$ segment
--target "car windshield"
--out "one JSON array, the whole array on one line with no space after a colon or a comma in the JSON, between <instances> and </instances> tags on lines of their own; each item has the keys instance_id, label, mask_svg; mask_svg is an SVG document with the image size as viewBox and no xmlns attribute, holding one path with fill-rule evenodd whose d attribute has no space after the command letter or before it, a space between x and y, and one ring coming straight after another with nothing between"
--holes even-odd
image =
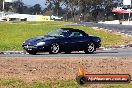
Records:
<instances>
[{"instance_id":1,"label":"car windshield","mask_svg":"<svg viewBox=\"0 0 132 88\"><path fill-rule=\"evenodd\" d=\"M68 37L70 34L68 30L56 29L58 30L55 30L51 32L49 32L46 36L59 37Z\"/></svg>"}]
</instances>

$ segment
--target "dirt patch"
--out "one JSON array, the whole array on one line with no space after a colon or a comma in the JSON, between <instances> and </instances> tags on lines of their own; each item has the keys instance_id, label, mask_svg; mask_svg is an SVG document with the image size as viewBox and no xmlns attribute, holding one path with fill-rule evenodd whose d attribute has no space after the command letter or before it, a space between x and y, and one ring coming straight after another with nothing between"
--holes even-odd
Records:
<instances>
[{"instance_id":1,"label":"dirt patch","mask_svg":"<svg viewBox=\"0 0 132 88\"><path fill-rule=\"evenodd\" d=\"M118 58L116 57L112 58L104 57L97 58L99 57L92 57L70 58L34 58L28 57L30 58L2 58L1 56L0 61L0 79L20 79L26 82L42 81L46 81L63 80L68 80L75 79L78 67L80 66L78 65L82 65L85 70L90 74L128 74L132 75L132 68L131 70L132 64L132 57L127 58L123 57Z\"/></svg>"}]
</instances>

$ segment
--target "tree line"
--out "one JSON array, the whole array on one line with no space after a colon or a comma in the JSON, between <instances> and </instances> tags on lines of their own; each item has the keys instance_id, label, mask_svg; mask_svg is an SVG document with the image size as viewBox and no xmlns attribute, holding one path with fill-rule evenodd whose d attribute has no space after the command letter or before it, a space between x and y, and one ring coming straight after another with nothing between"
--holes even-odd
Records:
<instances>
[{"instance_id":1,"label":"tree line","mask_svg":"<svg viewBox=\"0 0 132 88\"><path fill-rule=\"evenodd\" d=\"M46 6L43 10L42 7L40 4L36 4L33 6L28 6L24 4L21 0L19 0L11 3L6 2L5 5L5 9L4 9L5 11L9 11L18 13L35 14L50 15L63 16L65 20L69 20L69 19L73 21L79 20L86 21L95 20L93 21L101 20L110 19L111 14L112 14L111 12L112 8L117 6L118 5L122 3L114 2L112 1L114 0L46 0L45 6L46 4ZM2 8L2 1L4 0L0 0L0 8L1 12L3 10ZM45 0L43 1L45 2Z\"/></svg>"},{"instance_id":2,"label":"tree line","mask_svg":"<svg viewBox=\"0 0 132 88\"><path fill-rule=\"evenodd\" d=\"M78 19L83 21L89 21L94 20L92 21L105 20L111 20L113 19L113 15L112 12L111 12L114 7L121 6L122 4L122 0L46 0L46 4L47 3L49 8L47 8L47 10L51 10L52 8L52 13L58 16L61 16L63 13L63 15L67 21L69 17L72 21L74 21ZM62 7L65 7L65 9L62 9ZM118 19L118 15L116 18Z\"/></svg>"},{"instance_id":3,"label":"tree line","mask_svg":"<svg viewBox=\"0 0 132 88\"><path fill-rule=\"evenodd\" d=\"M11 12L18 13L23 14L21 13L30 14L40 14L42 10L41 11L41 6L38 4L33 5L35 6L28 6L24 4L21 0L17 0L19 1L9 2L5 2L4 7L4 11L7 12ZM0 0L0 11L3 11L3 0Z\"/></svg>"}]
</instances>

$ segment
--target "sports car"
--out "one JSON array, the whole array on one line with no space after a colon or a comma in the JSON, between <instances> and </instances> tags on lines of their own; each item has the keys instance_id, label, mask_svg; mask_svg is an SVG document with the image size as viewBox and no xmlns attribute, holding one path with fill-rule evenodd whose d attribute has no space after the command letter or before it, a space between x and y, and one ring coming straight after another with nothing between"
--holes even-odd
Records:
<instances>
[{"instance_id":1,"label":"sports car","mask_svg":"<svg viewBox=\"0 0 132 88\"><path fill-rule=\"evenodd\" d=\"M63 52L67 53L71 53L73 51L84 51L86 53L90 54L94 53L94 50L95 52L97 47L98 49L101 45L101 38L100 38L96 36L91 36L86 33L83 31L78 29L68 28L58 28L60 29L56 29L43 36L35 37L36 38L31 38L27 40L24 42L23 42L22 46L24 50L25 50L30 54L34 55L38 52L49 52L51 54L57 54Z\"/></svg>"}]
</instances>

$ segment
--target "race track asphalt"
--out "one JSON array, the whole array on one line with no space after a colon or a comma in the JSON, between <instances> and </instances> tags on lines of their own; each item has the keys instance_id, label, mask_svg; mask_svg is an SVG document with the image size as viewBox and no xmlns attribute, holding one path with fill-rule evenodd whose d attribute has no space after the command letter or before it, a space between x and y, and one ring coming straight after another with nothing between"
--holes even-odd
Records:
<instances>
[{"instance_id":1,"label":"race track asphalt","mask_svg":"<svg viewBox=\"0 0 132 88\"><path fill-rule=\"evenodd\" d=\"M56 54L43 53L39 53L36 55L22 54L7 54L3 55L5 54L0 54L0 57L132 57L132 46L131 48L129 47L127 48L121 48L106 50L99 50L97 51L93 54L86 54L83 52L73 52L70 54L66 54L62 53Z\"/></svg>"},{"instance_id":2,"label":"race track asphalt","mask_svg":"<svg viewBox=\"0 0 132 88\"><path fill-rule=\"evenodd\" d=\"M101 23L87 22L80 22L75 25L80 25L92 27L97 27L106 29L111 30L114 32L118 32L123 33L128 35L132 35L132 25L128 25L114 24L105 24Z\"/></svg>"}]
</instances>

